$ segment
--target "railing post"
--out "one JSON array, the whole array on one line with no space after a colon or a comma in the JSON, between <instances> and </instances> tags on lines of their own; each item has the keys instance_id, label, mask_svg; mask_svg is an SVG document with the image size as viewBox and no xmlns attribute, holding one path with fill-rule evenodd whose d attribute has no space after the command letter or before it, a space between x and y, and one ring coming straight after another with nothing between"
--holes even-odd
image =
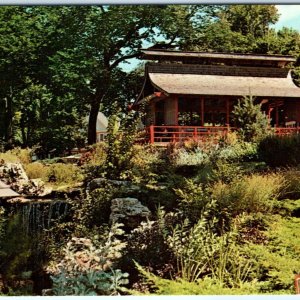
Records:
<instances>
[{"instance_id":1,"label":"railing post","mask_svg":"<svg viewBox=\"0 0 300 300\"><path fill-rule=\"evenodd\" d=\"M296 294L300 294L300 284L299 286L300 280L300 275L298 274L296 274L295 277L294 282L295 286Z\"/></svg>"},{"instance_id":2,"label":"railing post","mask_svg":"<svg viewBox=\"0 0 300 300\"><path fill-rule=\"evenodd\" d=\"M193 131L194 135L194 139L198 138L197 137L197 129L198 128L194 127L194 133Z\"/></svg>"},{"instance_id":3,"label":"railing post","mask_svg":"<svg viewBox=\"0 0 300 300\"><path fill-rule=\"evenodd\" d=\"M150 129L149 127L150 131L150 143L153 144L154 144L154 125L150 125Z\"/></svg>"}]
</instances>

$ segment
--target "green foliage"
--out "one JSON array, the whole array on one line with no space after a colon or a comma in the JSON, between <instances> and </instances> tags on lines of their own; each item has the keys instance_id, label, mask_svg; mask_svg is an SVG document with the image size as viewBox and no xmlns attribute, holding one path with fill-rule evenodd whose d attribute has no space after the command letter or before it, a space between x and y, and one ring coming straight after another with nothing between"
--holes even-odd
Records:
<instances>
[{"instance_id":1,"label":"green foliage","mask_svg":"<svg viewBox=\"0 0 300 300\"><path fill-rule=\"evenodd\" d=\"M123 285L128 283L128 274L113 269L115 263L122 255L122 249L127 245L115 237L124 234L120 228L120 224L114 224L103 243L101 244L86 238L77 238L73 237L66 245L62 252L62 258L60 262L55 263L48 267L48 272L52 274L53 286L54 295L116 295L121 290Z\"/></svg>"},{"instance_id":2,"label":"green foliage","mask_svg":"<svg viewBox=\"0 0 300 300\"><path fill-rule=\"evenodd\" d=\"M39 162L32 162L34 163L30 163L24 166L24 168L28 177L31 179L33 179L42 178L43 180L48 179L48 173L49 167L48 167L43 164Z\"/></svg>"},{"instance_id":3,"label":"green foliage","mask_svg":"<svg viewBox=\"0 0 300 300\"><path fill-rule=\"evenodd\" d=\"M174 271L174 257L167 241L167 237L170 233L172 224L177 218L172 214L164 214L156 221L151 221L143 222L128 235L126 253L121 263L122 268L128 271L133 278L137 277L136 271L132 261L134 261L152 270L157 274L163 277L169 277Z\"/></svg>"},{"instance_id":4,"label":"green foliage","mask_svg":"<svg viewBox=\"0 0 300 300\"><path fill-rule=\"evenodd\" d=\"M5 279L11 279L15 277L21 277L21 273L25 271L31 271L34 266L32 263L32 256L34 251L33 247L34 241L24 231L22 224L22 216L19 214L15 214L5 218L6 220L1 224L2 230L2 235L0 241L0 254L1 262L0 271L2 275Z\"/></svg>"},{"instance_id":5,"label":"green foliage","mask_svg":"<svg viewBox=\"0 0 300 300\"><path fill-rule=\"evenodd\" d=\"M257 268L259 271L257 278L262 281L261 288L262 291L267 292L284 290L286 294L287 293L292 293L294 290L294 274L297 274L300 266L297 258L293 258L288 254L286 254L283 247L278 250L266 247L262 245L251 245L249 248L248 253L257 263Z\"/></svg>"},{"instance_id":6,"label":"green foliage","mask_svg":"<svg viewBox=\"0 0 300 300\"><path fill-rule=\"evenodd\" d=\"M48 168L47 175L47 181L54 181L56 185L67 184L76 183L83 180L82 172L81 169L77 166L71 164L57 163L53 163L55 164L51 164Z\"/></svg>"},{"instance_id":7,"label":"green foliage","mask_svg":"<svg viewBox=\"0 0 300 300\"><path fill-rule=\"evenodd\" d=\"M194 183L192 180L185 180L184 188L180 189L175 189L175 192L178 197L178 207L185 217L193 223L198 221L202 211L205 206L210 200L208 195L203 186L204 185Z\"/></svg>"},{"instance_id":8,"label":"green foliage","mask_svg":"<svg viewBox=\"0 0 300 300\"><path fill-rule=\"evenodd\" d=\"M279 196L280 192L284 185L284 180L282 176L273 174L267 175L254 175L246 176L232 180L229 184L218 182L214 184L210 187L212 198L216 200L221 209L224 209L230 212L230 214L235 215L239 214L243 212L253 213L264 212L271 212L276 202L275 199Z\"/></svg>"},{"instance_id":9,"label":"green foliage","mask_svg":"<svg viewBox=\"0 0 300 300\"><path fill-rule=\"evenodd\" d=\"M100 226L104 223L108 224L109 220L111 201L116 194L116 190L110 184L106 183L102 188L95 189L89 194L85 197L82 198L80 205L77 209L76 213L78 221L82 222L87 227Z\"/></svg>"},{"instance_id":10,"label":"green foliage","mask_svg":"<svg viewBox=\"0 0 300 300\"><path fill-rule=\"evenodd\" d=\"M220 236L216 234L214 228L218 222L215 218L210 220L206 217L209 215L209 205L203 212L198 222L189 230L186 223L174 229L173 236L169 238L170 245L173 250L177 260L177 269L181 278L188 281L196 281L205 275L210 277L216 280L220 283L230 287L239 287L248 279L252 268L252 262L240 248L235 243L236 236L233 232L225 233Z\"/></svg>"},{"instance_id":11,"label":"green foliage","mask_svg":"<svg viewBox=\"0 0 300 300\"><path fill-rule=\"evenodd\" d=\"M238 128L238 132L242 139L247 142L259 141L267 135L269 131L269 124L267 116L261 111L261 106L254 104L255 99L251 96L247 96L240 100L239 100L238 104L234 107L233 113L234 119Z\"/></svg>"},{"instance_id":12,"label":"green foliage","mask_svg":"<svg viewBox=\"0 0 300 300\"><path fill-rule=\"evenodd\" d=\"M66 274L62 272L58 275L52 277L53 283L53 292L54 296L85 296L108 295L112 296L115 295L119 295L119 291L122 291L122 287L128 283L127 276L128 278L128 273L123 273L117 269L110 272L96 271L88 271L84 274L79 273L76 277L70 277Z\"/></svg>"},{"instance_id":13,"label":"green foliage","mask_svg":"<svg viewBox=\"0 0 300 300\"><path fill-rule=\"evenodd\" d=\"M203 151L203 150L199 148L194 150L195 151L187 151L187 150L183 148L184 149L179 149L176 154L177 155L173 155L172 159L175 166L201 166L207 163L208 161L208 154Z\"/></svg>"},{"instance_id":14,"label":"green foliage","mask_svg":"<svg viewBox=\"0 0 300 300\"><path fill-rule=\"evenodd\" d=\"M107 177L111 179L127 179L126 171L128 171L132 168L131 160L133 156L133 145L135 140L137 129L138 121L136 117L133 113L127 115L122 119L119 112L115 111L117 112L109 118L109 122L107 131L107 156L104 168Z\"/></svg>"},{"instance_id":15,"label":"green foliage","mask_svg":"<svg viewBox=\"0 0 300 300\"><path fill-rule=\"evenodd\" d=\"M133 182L140 183L144 181L151 181L151 177L158 179L157 177L163 177L164 173L168 173L168 168L166 165L166 160L163 156L163 150L147 145L133 145L133 156L131 160L132 167L131 170L131 175Z\"/></svg>"},{"instance_id":16,"label":"green foliage","mask_svg":"<svg viewBox=\"0 0 300 300\"><path fill-rule=\"evenodd\" d=\"M266 162L267 165L274 168L279 167L296 167L300 162L300 135L278 136L273 135L265 138L259 143L258 150L259 155L262 160Z\"/></svg>"},{"instance_id":17,"label":"green foliage","mask_svg":"<svg viewBox=\"0 0 300 300\"><path fill-rule=\"evenodd\" d=\"M146 278L148 282L152 284L155 290L154 294L157 295L235 295L254 294L258 294L259 292L258 284L256 282L250 283L246 283L238 288L230 288L226 287L217 281L213 279L207 277L196 282L190 282L182 279L172 280L164 279L151 273L145 270L140 266L136 266L142 275Z\"/></svg>"},{"instance_id":18,"label":"green foliage","mask_svg":"<svg viewBox=\"0 0 300 300\"><path fill-rule=\"evenodd\" d=\"M243 171L239 164L234 163L226 161L218 160L214 163L210 178L209 177L210 181L217 181L225 183L229 183L234 180L241 177L243 173Z\"/></svg>"}]
</instances>

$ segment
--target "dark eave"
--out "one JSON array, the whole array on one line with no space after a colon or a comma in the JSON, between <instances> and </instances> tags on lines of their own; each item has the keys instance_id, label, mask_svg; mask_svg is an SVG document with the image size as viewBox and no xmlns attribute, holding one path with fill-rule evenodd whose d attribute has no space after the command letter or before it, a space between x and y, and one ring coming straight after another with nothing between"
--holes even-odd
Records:
<instances>
[{"instance_id":1,"label":"dark eave","mask_svg":"<svg viewBox=\"0 0 300 300\"><path fill-rule=\"evenodd\" d=\"M187 62L191 63L195 62L202 63L200 62L209 63L213 62L217 63L234 64L246 65L250 64L255 65L255 64L262 65L275 65L279 67L283 67L290 63L294 63L296 60L293 56L275 55L267 55L245 54L224 53L202 52L188 52L169 50L160 50L150 49L152 50L142 49L142 58L147 60L170 61L179 61L187 63Z\"/></svg>"}]
</instances>

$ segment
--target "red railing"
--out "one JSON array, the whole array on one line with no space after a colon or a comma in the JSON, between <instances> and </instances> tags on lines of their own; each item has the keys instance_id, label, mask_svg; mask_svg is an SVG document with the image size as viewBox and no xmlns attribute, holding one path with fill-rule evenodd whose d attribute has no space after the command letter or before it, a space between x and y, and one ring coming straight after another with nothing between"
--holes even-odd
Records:
<instances>
[{"instance_id":1,"label":"red railing","mask_svg":"<svg viewBox=\"0 0 300 300\"><path fill-rule=\"evenodd\" d=\"M230 130L234 130L234 128L227 127L211 126L156 126L152 125L147 128L148 137L150 143L162 143L177 142L189 139L203 139L207 137L218 136L225 136Z\"/></svg>"},{"instance_id":2,"label":"red railing","mask_svg":"<svg viewBox=\"0 0 300 300\"><path fill-rule=\"evenodd\" d=\"M300 127L279 127L275 128L275 134L281 136L295 134L299 134L300 132Z\"/></svg>"},{"instance_id":3,"label":"red railing","mask_svg":"<svg viewBox=\"0 0 300 300\"><path fill-rule=\"evenodd\" d=\"M221 137L226 135L229 131L233 131L237 128L227 126L222 127L218 126L158 126L152 125L146 128L146 140L152 144L157 143L163 143L178 142L189 139L204 139L207 137ZM281 136L295 134L300 134L300 127L276 127L275 130L275 134Z\"/></svg>"}]
</instances>

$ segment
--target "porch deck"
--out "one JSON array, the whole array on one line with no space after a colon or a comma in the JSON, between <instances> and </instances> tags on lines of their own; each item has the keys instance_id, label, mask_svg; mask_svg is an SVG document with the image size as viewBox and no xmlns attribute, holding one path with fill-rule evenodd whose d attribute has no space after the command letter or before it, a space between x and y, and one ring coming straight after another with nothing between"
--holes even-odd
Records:
<instances>
[{"instance_id":1,"label":"porch deck","mask_svg":"<svg viewBox=\"0 0 300 300\"><path fill-rule=\"evenodd\" d=\"M146 128L146 142L149 142L151 144L161 145L166 144L172 142L178 142L189 139L204 139L214 137L225 137L227 133L231 131L234 131L238 128L226 126L223 127L219 126L158 126L152 125ZM281 136L295 134L300 134L300 127L277 127L273 129L275 134Z\"/></svg>"}]
</instances>

